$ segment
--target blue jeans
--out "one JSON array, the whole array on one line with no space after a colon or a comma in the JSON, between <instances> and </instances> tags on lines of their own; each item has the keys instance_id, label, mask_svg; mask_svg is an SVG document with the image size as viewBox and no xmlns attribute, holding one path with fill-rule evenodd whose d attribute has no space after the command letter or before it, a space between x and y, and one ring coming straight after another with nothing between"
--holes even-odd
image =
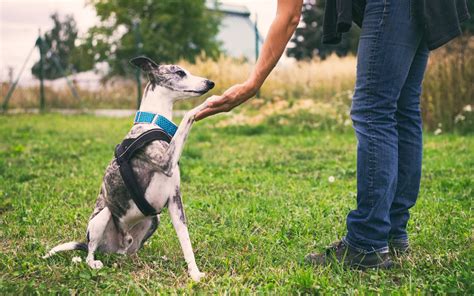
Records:
<instances>
[{"instance_id":1,"label":"blue jeans","mask_svg":"<svg viewBox=\"0 0 474 296\"><path fill-rule=\"evenodd\" d=\"M347 217L347 234L344 240L349 245L366 253L375 252L387 252L388 240L408 240L406 228L409 217L409 210L415 203L418 195L421 175L422 149L422 126L420 108L421 85L426 67L429 53L423 34L423 27L412 17L410 9L410 0L367 0L358 51L356 86L352 104L351 115L358 142L357 151L357 209L350 212Z\"/></svg>"}]
</instances>

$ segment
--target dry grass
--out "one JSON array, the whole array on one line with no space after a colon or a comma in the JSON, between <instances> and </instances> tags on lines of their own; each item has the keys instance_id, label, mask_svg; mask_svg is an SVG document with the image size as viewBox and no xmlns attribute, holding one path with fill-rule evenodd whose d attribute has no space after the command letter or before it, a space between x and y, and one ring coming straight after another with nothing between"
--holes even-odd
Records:
<instances>
[{"instance_id":1,"label":"dry grass","mask_svg":"<svg viewBox=\"0 0 474 296\"><path fill-rule=\"evenodd\" d=\"M312 98L322 99L326 101L339 92L354 88L356 58L351 56L340 58L334 55L323 61L316 59L309 61L303 61L297 62L291 61L281 62L272 73L263 86L260 91L259 97L265 99L271 99L278 97L287 99ZM231 85L245 81L252 70L253 65L248 63L241 63L232 58L222 57L215 62L209 59L201 58L197 60L196 64L190 64L183 61L181 64L192 72L213 79L217 85L215 93L222 93L225 89Z\"/></svg>"},{"instance_id":2,"label":"dry grass","mask_svg":"<svg viewBox=\"0 0 474 296\"><path fill-rule=\"evenodd\" d=\"M458 42L453 43L436 51L431 54L429 63L423 86L422 107L424 122L425 127L430 130L446 131L457 130L464 132L474 132L474 117L471 110L474 106L474 37L458 39Z\"/></svg>"},{"instance_id":3,"label":"dry grass","mask_svg":"<svg viewBox=\"0 0 474 296\"><path fill-rule=\"evenodd\" d=\"M288 99L299 98L315 98L327 100L337 93L352 88L354 83L355 57L338 58L334 56L323 61L315 60L307 62L291 62L281 63L269 77L259 94L260 98L268 100L277 97ZM121 80L106 83L99 91L90 91L83 89L78 89L81 101L77 101L72 95L69 89L54 90L46 86L47 106L51 108L136 108L136 91L134 82L130 80L126 81ZM244 81L248 76L254 65L228 57L222 56L216 61L211 60L204 57L198 58L194 65L182 60L178 63L193 73L209 78L216 82L216 87L211 94L220 94L230 85ZM10 101L9 108L33 108L38 106L39 96L39 86L34 87L22 88L16 90ZM5 82L2 86L2 94L6 94L8 86Z\"/></svg>"},{"instance_id":4,"label":"dry grass","mask_svg":"<svg viewBox=\"0 0 474 296\"><path fill-rule=\"evenodd\" d=\"M272 117L285 117L277 119L283 124L294 115L303 112L315 116L316 120L324 120L322 125L314 121L311 125L317 126L337 124L339 127L348 125L348 111L350 107L350 97L355 81L356 58L352 56L341 58L332 56L323 61L317 60L296 62L292 61L281 62L272 73L260 91L258 97L241 109L246 112L240 112L223 124L259 124ZM422 107L425 127L430 130L441 132L455 130L466 132L473 132L473 113L468 111L473 107L474 89L474 41L465 39L432 53L424 85L424 91L422 97ZM56 91L46 87L47 106L51 108L115 108L128 109L136 107L136 89L133 80L121 80L107 83L98 91L79 90L80 101L76 100L68 89ZM222 56L215 61L201 56L194 65L184 61L178 63L192 72L216 81L216 87L209 95L222 93L228 86L245 81L252 69L254 64ZM18 89L11 100L10 108L30 108L38 106L38 87ZM176 108L186 109L203 99L200 98L181 103ZM7 84L2 84L2 94L6 94Z\"/></svg>"},{"instance_id":5,"label":"dry grass","mask_svg":"<svg viewBox=\"0 0 474 296\"><path fill-rule=\"evenodd\" d=\"M74 97L70 89L66 87L60 89L56 89L49 87L46 81L45 94L47 108L86 108L97 109L106 108L129 109L136 108L136 86L132 80L121 80L119 81L111 81L105 84L97 91L93 91L85 89L77 88L79 100ZM8 108L24 108L26 109L39 107L39 85L32 87L20 87L16 89L9 103ZM6 83L1 83L1 88L2 100L8 90L9 85Z\"/></svg>"}]
</instances>

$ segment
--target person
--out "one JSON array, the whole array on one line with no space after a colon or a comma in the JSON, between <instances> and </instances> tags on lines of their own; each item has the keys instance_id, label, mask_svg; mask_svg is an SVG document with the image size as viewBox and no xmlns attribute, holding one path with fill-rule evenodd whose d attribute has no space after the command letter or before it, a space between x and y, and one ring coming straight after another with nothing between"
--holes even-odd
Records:
<instances>
[{"instance_id":1,"label":"person","mask_svg":"<svg viewBox=\"0 0 474 296\"><path fill-rule=\"evenodd\" d=\"M388 268L392 266L389 251L400 254L409 251L407 224L410 215L409 210L416 202L420 185L422 158L422 122L420 110L421 87L430 50L439 47L461 33L459 23L469 17L465 0L327 0L325 9L323 42L338 43L342 32L349 30L352 19L362 27L358 46L356 83L351 108L351 116L357 139L357 208L347 215L347 234L322 253L309 254L306 259L315 265L324 265L336 261L352 267L367 268ZM299 22L303 0L279 0L276 17L270 28L260 56L253 71L245 82L232 86L221 95L213 97L208 107L197 115L197 121L217 113L230 111L254 96L278 61Z\"/></svg>"}]
</instances>

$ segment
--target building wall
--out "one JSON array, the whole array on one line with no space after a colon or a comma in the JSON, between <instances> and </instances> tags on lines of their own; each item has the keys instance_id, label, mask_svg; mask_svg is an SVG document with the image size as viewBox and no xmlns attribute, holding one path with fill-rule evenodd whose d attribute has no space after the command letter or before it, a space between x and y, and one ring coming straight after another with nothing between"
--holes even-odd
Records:
<instances>
[{"instance_id":1,"label":"building wall","mask_svg":"<svg viewBox=\"0 0 474 296\"><path fill-rule=\"evenodd\" d=\"M244 57L251 61L255 61L255 34L254 25L247 16L226 13L222 19L219 32L217 36L217 39L222 42L222 48L225 53L233 57Z\"/></svg>"}]
</instances>

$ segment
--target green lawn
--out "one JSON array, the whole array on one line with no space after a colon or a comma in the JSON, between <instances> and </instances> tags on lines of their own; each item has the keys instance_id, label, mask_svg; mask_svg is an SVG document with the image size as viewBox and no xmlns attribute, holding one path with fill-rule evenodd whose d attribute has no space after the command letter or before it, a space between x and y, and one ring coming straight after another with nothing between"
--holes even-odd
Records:
<instances>
[{"instance_id":1,"label":"green lawn","mask_svg":"<svg viewBox=\"0 0 474 296\"><path fill-rule=\"evenodd\" d=\"M112 157L114 147L130 128L130 120L102 118L87 116L0 116L0 294L25 293L120 293L143 294L178 291L191 292L244 292L273 291L283 293L342 293L349 294L372 293L447 293L474 294L473 202L474 137L449 135L426 136L422 187L418 204L414 207L409 228L414 253L398 262L402 265L390 271L347 271L338 266L314 268L305 264L303 258L309 251L320 250L344 234L346 213L355 206L355 139L352 132L339 132L299 130L297 126L282 128L268 126L215 128L216 119L196 124L191 133L181 163L183 196L193 245L198 265L207 275L203 282L196 284L190 280L178 241L166 211L162 216L162 225L137 256L97 255L106 264L102 270L91 270L84 262L85 254L78 251L61 254L47 260L40 259L47 249L61 242L84 239L87 222L94 205L104 169ZM82 256L83 263L71 263L73 256ZM335 176L335 183L327 182L330 176Z\"/></svg>"}]
</instances>

